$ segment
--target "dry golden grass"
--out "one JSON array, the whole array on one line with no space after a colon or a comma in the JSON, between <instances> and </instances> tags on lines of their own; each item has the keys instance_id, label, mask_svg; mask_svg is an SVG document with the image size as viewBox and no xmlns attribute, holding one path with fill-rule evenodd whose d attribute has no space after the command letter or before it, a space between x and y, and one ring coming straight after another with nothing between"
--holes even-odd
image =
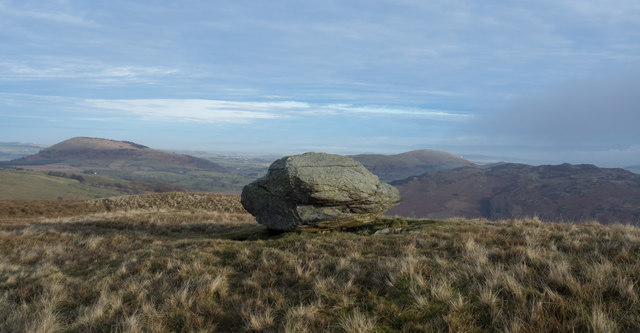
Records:
<instances>
[{"instance_id":1,"label":"dry golden grass","mask_svg":"<svg viewBox=\"0 0 640 333\"><path fill-rule=\"evenodd\" d=\"M160 332L192 331L203 332L313 332L336 331L350 332L435 331L470 332L640 332L640 258L640 229L631 226L588 224L581 225L544 223L535 219L506 221L462 220L433 221L386 218L367 228L323 234L296 233L271 234L242 212L154 206L150 208L126 207L67 217L46 217L0 218L0 332L82 332L93 331ZM399 233L373 234L386 227Z\"/></svg>"},{"instance_id":2,"label":"dry golden grass","mask_svg":"<svg viewBox=\"0 0 640 333\"><path fill-rule=\"evenodd\" d=\"M39 216L43 217L83 215L93 213L109 211L126 211L140 209L153 210L164 209L185 210L201 210L236 213L247 213L241 205L238 195L197 192L169 192L167 193L156 193L140 195L133 195L91 200L0 200L0 217L7 218L16 217L14 218L34 217Z\"/></svg>"}]
</instances>

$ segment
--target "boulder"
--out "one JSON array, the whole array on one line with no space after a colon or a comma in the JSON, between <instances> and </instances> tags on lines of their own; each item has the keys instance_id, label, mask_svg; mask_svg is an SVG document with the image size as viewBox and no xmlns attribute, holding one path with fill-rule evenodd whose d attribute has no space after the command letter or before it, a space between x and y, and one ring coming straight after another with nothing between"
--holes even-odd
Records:
<instances>
[{"instance_id":1,"label":"boulder","mask_svg":"<svg viewBox=\"0 0 640 333\"><path fill-rule=\"evenodd\" d=\"M272 164L266 175L243 188L241 202L244 208L256 217L257 221L271 229L286 231L311 229L351 227L366 224L401 201L399 191L390 185L381 182L360 163L349 157L323 153L306 153L301 155L283 157Z\"/></svg>"}]
</instances>

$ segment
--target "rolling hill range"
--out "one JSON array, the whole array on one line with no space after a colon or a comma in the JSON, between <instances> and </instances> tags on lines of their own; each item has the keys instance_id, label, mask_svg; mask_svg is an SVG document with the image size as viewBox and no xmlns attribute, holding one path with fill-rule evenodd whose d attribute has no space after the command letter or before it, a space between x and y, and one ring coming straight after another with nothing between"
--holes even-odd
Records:
<instances>
[{"instance_id":1,"label":"rolling hill range","mask_svg":"<svg viewBox=\"0 0 640 333\"><path fill-rule=\"evenodd\" d=\"M388 182L422 174L434 171L452 169L462 167L474 166L476 164L450 153L441 151L424 149L412 151L394 155L364 154L350 156L361 163L371 172L376 175L383 181Z\"/></svg>"},{"instance_id":2,"label":"rolling hill range","mask_svg":"<svg viewBox=\"0 0 640 333\"><path fill-rule=\"evenodd\" d=\"M95 174L115 179L146 182L162 182L183 186L193 190L206 191L237 192L251 180L212 161L187 155L173 153L156 150L132 142L82 137L77 137L59 143L35 154L4 163L4 165L19 168L36 171L62 172L68 174Z\"/></svg>"},{"instance_id":3,"label":"rolling hill range","mask_svg":"<svg viewBox=\"0 0 640 333\"><path fill-rule=\"evenodd\" d=\"M576 165L564 164L560 165L532 166L520 164L504 163L484 168L478 167L466 167L429 173L390 183L399 189L403 197L403 202L387 213L393 215L438 218L455 217L480 217L494 219L514 218L537 216L543 220L570 221L588 221L595 220L605 223L640 223L640 175L621 169L607 169L589 165Z\"/></svg>"},{"instance_id":4,"label":"rolling hill range","mask_svg":"<svg viewBox=\"0 0 640 333\"><path fill-rule=\"evenodd\" d=\"M7 161L30 155L35 154L46 146L25 143L11 142L0 142L0 161Z\"/></svg>"}]
</instances>

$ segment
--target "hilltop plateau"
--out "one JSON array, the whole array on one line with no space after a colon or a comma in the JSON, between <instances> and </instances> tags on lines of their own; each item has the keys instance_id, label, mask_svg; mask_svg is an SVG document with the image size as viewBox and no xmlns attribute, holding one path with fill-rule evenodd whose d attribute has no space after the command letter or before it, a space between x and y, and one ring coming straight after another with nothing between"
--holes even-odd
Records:
<instances>
[{"instance_id":1,"label":"hilltop plateau","mask_svg":"<svg viewBox=\"0 0 640 333\"><path fill-rule=\"evenodd\" d=\"M239 196L207 193L170 193L81 201L0 201L0 332L84 332L93 331L162 332L197 331L246 332L445 332L640 332L640 292L636 282L640 273L640 229L619 225L543 223L536 219L490 221L457 219L429 220L382 218L364 227L324 233L271 233L240 207Z\"/></svg>"}]
</instances>

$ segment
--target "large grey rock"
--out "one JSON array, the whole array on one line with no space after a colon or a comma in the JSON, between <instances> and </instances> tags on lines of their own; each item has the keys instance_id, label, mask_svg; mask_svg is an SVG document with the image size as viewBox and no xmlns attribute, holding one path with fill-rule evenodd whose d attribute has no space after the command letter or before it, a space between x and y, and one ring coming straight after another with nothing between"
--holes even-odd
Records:
<instances>
[{"instance_id":1,"label":"large grey rock","mask_svg":"<svg viewBox=\"0 0 640 333\"><path fill-rule=\"evenodd\" d=\"M321 228L334 228L355 226L366 224L401 201L399 192L392 186L379 181L378 177L372 174L360 163L348 157L323 153L307 153L300 155L283 157L272 164L267 175L244 187L242 193L241 202L245 209L255 216L258 222L267 226L271 229L288 231Z\"/></svg>"}]
</instances>

